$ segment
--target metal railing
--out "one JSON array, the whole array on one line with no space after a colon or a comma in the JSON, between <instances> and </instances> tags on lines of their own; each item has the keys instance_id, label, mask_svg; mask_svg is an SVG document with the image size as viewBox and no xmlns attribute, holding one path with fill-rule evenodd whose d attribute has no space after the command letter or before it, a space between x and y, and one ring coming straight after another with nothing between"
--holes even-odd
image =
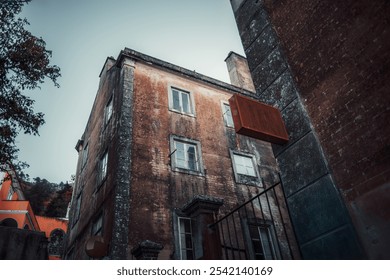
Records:
<instances>
[{"instance_id":1,"label":"metal railing","mask_svg":"<svg viewBox=\"0 0 390 280\"><path fill-rule=\"evenodd\" d=\"M217 231L221 243L222 259L290 259L299 258L299 253L297 248L294 233L290 221L290 219L281 182L279 182L267 188L226 215L209 226L212 229Z\"/></svg>"}]
</instances>

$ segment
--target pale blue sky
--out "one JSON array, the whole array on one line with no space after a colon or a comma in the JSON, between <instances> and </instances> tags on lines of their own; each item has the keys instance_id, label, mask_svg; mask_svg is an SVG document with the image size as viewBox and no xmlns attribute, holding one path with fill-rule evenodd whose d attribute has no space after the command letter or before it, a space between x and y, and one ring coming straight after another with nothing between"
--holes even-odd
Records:
<instances>
[{"instance_id":1,"label":"pale blue sky","mask_svg":"<svg viewBox=\"0 0 390 280\"><path fill-rule=\"evenodd\" d=\"M35 36L40 36L46 41L48 49L53 51L52 64L57 64L61 69L62 76L59 80L61 87L57 90L49 80L42 85L42 89L32 92L31 96L36 100L35 109L44 113L46 124L41 128L39 137L23 135L18 138L19 154L20 159L29 163L31 167L26 170L31 178L38 177L45 178L53 182L67 181L76 172L77 154L74 148L85 128L97 89L99 80L98 76L107 56L117 57L120 51L127 47L220 80L230 82L224 60L230 51L244 54L229 0L90 0L35 0L25 6L21 15L27 18L30 23L29 29Z\"/></svg>"}]
</instances>

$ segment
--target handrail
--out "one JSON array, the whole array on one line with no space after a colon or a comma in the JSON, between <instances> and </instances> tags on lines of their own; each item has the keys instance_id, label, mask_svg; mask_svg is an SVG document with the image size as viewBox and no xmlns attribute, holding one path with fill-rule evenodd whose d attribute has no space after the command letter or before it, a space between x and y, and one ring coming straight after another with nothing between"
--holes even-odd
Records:
<instances>
[{"instance_id":1,"label":"handrail","mask_svg":"<svg viewBox=\"0 0 390 280\"><path fill-rule=\"evenodd\" d=\"M218 220L212 224L209 225L209 228L211 228L215 226L220 222L227 218L228 217L232 215L240 209L242 208L268 191L274 188L281 183L279 182L276 183L270 187L264 190L254 197L247 201L241 205L235 208L230 212L223 217ZM263 184L264 186L264 181Z\"/></svg>"}]
</instances>

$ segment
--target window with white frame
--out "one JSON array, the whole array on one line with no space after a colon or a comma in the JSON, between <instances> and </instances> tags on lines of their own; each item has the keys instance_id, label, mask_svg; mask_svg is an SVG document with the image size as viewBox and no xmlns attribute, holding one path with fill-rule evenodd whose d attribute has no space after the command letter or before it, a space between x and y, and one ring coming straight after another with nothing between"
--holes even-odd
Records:
<instances>
[{"instance_id":1,"label":"window with white frame","mask_svg":"<svg viewBox=\"0 0 390 280\"><path fill-rule=\"evenodd\" d=\"M102 236L103 234L103 213L100 213L98 217L95 220L92 225L92 228L91 232L93 236Z\"/></svg>"},{"instance_id":2,"label":"window with white frame","mask_svg":"<svg viewBox=\"0 0 390 280\"><path fill-rule=\"evenodd\" d=\"M236 168L236 173L248 176L256 177L256 174L253 162L253 158L249 156L246 156L234 153L233 155L235 168Z\"/></svg>"},{"instance_id":3,"label":"window with white frame","mask_svg":"<svg viewBox=\"0 0 390 280\"><path fill-rule=\"evenodd\" d=\"M249 232L252 245L253 254L253 258L257 260L268 260L279 259L278 249L275 247L274 236L271 225L267 224L262 224L260 225L249 225Z\"/></svg>"},{"instance_id":4,"label":"window with white frame","mask_svg":"<svg viewBox=\"0 0 390 280\"><path fill-rule=\"evenodd\" d=\"M170 87L169 98L169 109L180 113L190 115L194 115L194 110L193 105L192 96L190 92L178 89L179 88Z\"/></svg>"},{"instance_id":5,"label":"window with white frame","mask_svg":"<svg viewBox=\"0 0 390 280\"><path fill-rule=\"evenodd\" d=\"M256 185L260 186L260 180L257 169L256 160L255 156L250 154L230 150L232 161L235 178L237 183Z\"/></svg>"},{"instance_id":6,"label":"window with white frame","mask_svg":"<svg viewBox=\"0 0 390 280\"><path fill-rule=\"evenodd\" d=\"M108 156L108 151L106 151L100 160L100 172L99 176L100 178L100 182L104 180L107 174L107 170Z\"/></svg>"},{"instance_id":7,"label":"window with white frame","mask_svg":"<svg viewBox=\"0 0 390 280\"><path fill-rule=\"evenodd\" d=\"M225 124L228 127L234 127L234 125L231 110L230 105L227 103L223 103L222 106L223 116Z\"/></svg>"},{"instance_id":8,"label":"window with white frame","mask_svg":"<svg viewBox=\"0 0 390 280\"><path fill-rule=\"evenodd\" d=\"M171 159L172 169L178 171L186 171L190 173L197 174L203 173L203 168L201 158L200 144L197 140L192 140L177 136L171 136Z\"/></svg>"},{"instance_id":9,"label":"window with white frame","mask_svg":"<svg viewBox=\"0 0 390 280\"><path fill-rule=\"evenodd\" d=\"M180 254L180 259L185 260L193 260L194 258L193 234L192 226L192 222L190 218L182 217L178 217L179 240Z\"/></svg>"},{"instance_id":10,"label":"window with white frame","mask_svg":"<svg viewBox=\"0 0 390 280\"><path fill-rule=\"evenodd\" d=\"M104 125L108 125L107 124L110 120L112 115L113 109L113 98L110 98L110 99L105 108L104 113Z\"/></svg>"}]
</instances>

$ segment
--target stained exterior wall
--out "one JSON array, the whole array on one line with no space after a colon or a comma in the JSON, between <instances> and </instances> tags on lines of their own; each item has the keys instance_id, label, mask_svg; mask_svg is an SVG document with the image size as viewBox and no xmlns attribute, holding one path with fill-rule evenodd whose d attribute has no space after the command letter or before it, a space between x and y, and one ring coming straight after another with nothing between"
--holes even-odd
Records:
<instances>
[{"instance_id":1,"label":"stained exterior wall","mask_svg":"<svg viewBox=\"0 0 390 280\"><path fill-rule=\"evenodd\" d=\"M353 232L342 230L337 232L336 227L348 224L349 217L334 211L334 205L340 205L340 197L347 207L355 229L365 252L364 258L389 258L390 243L387 237L390 233L389 190L390 159L389 146L390 130L389 85L390 42L388 18L390 7L386 1L298 1L232 1L232 5L259 99L281 108L292 140L286 147L274 147L289 198L298 237L302 245L303 255L312 258L350 258L359 256L357 245L353 245ZM315 239L331 246L321 248L315 241L311 244L306 242ZM301 205L314 204L303 211ZM354 251L355 255L345 255L346 251ZM318 200L320 206L314 207Z\"/></svg>"},{"instance_id":2,"label":"stained exterior wall","mask_svg":"<svg viewBox=\"0 0 390 280\"><path fill-rule=\"evenodd\" d=\"M87 241L91 236L92 226L99 214L103 213L104 226L103 230L105 240L111 240L113 218L114 186L114 173L111 171L115 169L117 162L114 157L117 140L113 137L117 131L118 119L119 119L117 107L115 105L111 121L105 126L103 122L104 110L110 98L115 94L119 95L119 71L110 70L114 62L112 59L107 59L102 73L99 87L84 134L76 147L79 152L79 157L77 167L76 179L71 208L73 209L69 221L67 243L67 258L86 259L90 258L85 254L85 245ZM110 171L104 181L100 183L99 176L99 162L107 148L109 153L109 159L114 163L108 167ZM78 217L73 213L77 203L77 197L81 197L81 204ZM88 146L87 159L83 165L83 154L87 145Z\"/></svg>"},{"instance_id":3,"label":"stained exterior wall","mask_svg":"<svg viewBox=\"0 0 390 280\"><path fill-rule=\"evenodd\" d=\"M222 216L238 205L264 190L264 186L271 186L279 181L278 170L270 143L236 135L233 128L225 126L222 103L227 101L234 94L254 95L252 93L127 49L121 53L116 61L109 59L102 71L100 85L82 141L78 142L79 159L75 192L70 219L67 258L84 259L88 258L84 250L86 242L91 236L92 225L99 213L103 212L103 234L105 243L109 245L108 259L132 259L134 250L143 241L150 240L164 246L158 256L159 259L178 259L179 255L174 229L177 228L177 214L195 195L204 195L224 200L218 216ZM172 136L199 141L203 174L189 174L185 172L173 171L171 159L172 154L171 141ZM257 184L239 184L235 182L230 150L237 150L253 154L256 160L256 168L261 178ZM193 117L169 110L169 94L171 86L190 92L193 97L195 111ZM108 163L107 176L102 185L98 183L99 160L105 151L108 151ZM103 123L104 109L113 97L113 116L106 127ZM82 200L79 219L75 213L77 196L82 191ZM88 142L88 162L83 167L82 158ZM197 250L196 258L203 258L203 250Z\"/></svg>"},{"instance_id":4,"label":"stained exterior wall","mask_svg":"<svg viewBox=\"0 0 390 280\"><path fill-rule=\"evenodd\" d=\"M141 63L136 63L134 91L135 95L134 103L133 142L132 190L131 201L130 247L134 247L138 242L144 239L149 239L165 245L161 255L163 259L175 254L173 240L172 224L173 210L182 207L196 195L207 195L224 199L224 204L221 210L221 214L228 212L239 202L243 202L260 191L259 187L240 185L235 183L229 149L240 149L256 155L260 165L259 170L268 185L277 179L276 163L272 155L272 150L270 144L244 137L236 137L233 128L227 128L224 124L221 102L227 102L232 93L219 90L195 81L172 74ZM173 172L170 163L170 135L175 135L199 141L201 145L203 164L206 173L201 176L193 175L177 172ZM187 116L168 110L168 94L170 85L193 93L196 113L196 117Z\"/></svg>"}]
</instances>

